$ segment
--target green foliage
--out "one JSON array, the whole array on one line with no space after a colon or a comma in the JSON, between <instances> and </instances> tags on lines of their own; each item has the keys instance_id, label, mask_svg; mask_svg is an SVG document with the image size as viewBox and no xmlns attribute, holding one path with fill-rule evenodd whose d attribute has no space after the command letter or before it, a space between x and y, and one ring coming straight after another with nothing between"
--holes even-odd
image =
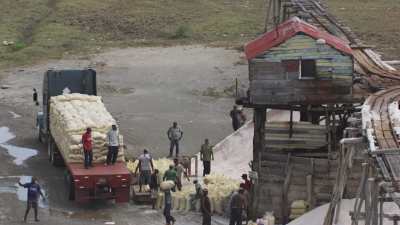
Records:
<instances>
[{"instance_id":1,"label":"green foliage","mask_svg":"<svg viewBox=\"0 0 400 225\"><path fill-rule=\"evenodd\" d=\"M160 0L99 0L17 0L0 0L0 43L7 41L19 43L13 46L0 45L0 68L29 64L48 59L56 59L73 54L84 55L101 51L108 48L135 46L164 46L180 44L204 44L214 46L233 47L242 45L257 36L263 29L265 10L265 0L259 0Z\"/></svg>"},{"instance_id":2,"label":"green foliage","mask_svg":"<svg viewBox=\"0 0 400 225\"><path fill-rule=\"evenodd\" d=\"M192 31L190 27L186 25L180 25L176 30L174 36L173 34L172 38L177 39L182 39L191 37Z\"/></svg>"}]
</instances>

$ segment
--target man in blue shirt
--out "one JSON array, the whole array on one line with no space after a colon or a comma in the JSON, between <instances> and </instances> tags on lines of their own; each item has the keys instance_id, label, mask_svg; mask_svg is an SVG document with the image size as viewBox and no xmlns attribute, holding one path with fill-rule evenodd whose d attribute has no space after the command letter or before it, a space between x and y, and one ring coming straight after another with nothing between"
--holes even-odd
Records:
<instances>
[{"instance_id":1,"label":"man in blue shirt","mask_svg":"<svg viewBox=\"0 0 400 225\"><path fill-rule=\"evenodd\" d=\"M37 222L39 221L38 216L38 205L39 195L41 195L44 201L45 199L45 198L41 190L41 189L40 185L36 183L37 179L34 177L32 177L32 179L30 183L20 184L22 183L18 182L19 185L23 187L28 189L27 194L27 208L24 217L24 222L26 222L28 214L30 210L30 208L34 208L35 220Z\"/></svg>"}]
</instances>

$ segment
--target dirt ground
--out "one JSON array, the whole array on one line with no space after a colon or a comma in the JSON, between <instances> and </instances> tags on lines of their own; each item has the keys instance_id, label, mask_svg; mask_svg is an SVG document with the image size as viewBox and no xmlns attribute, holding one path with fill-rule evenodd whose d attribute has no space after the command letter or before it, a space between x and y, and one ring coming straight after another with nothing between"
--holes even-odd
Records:
<instances>
[{"instance_id":1,"label":"dirt ground","mask_svg":"<svg viewBox=\"0 0 400 225\"><path fill-rule=\"evenodd\" d=\"M219 48L207 48L200 46L182 46L167 48L134 48L112 51L85 59L71 59L49 62L31 67L13 69L1 72L0 87L0 127L8 127L16 137L6 143L21 147L37 149L39 154L27 160L20 166L14 164L13 159L4 148L0 149L0 224L20 224L25 206L24 201L19 201L14 191L19 175L37 176L49 196L48 207L41 209L42 224L103 224L107 221L114 221L118 224L163 224L161 211L152 211L146 206L136 206L132 203L120 205L100 202L89 206L79 206L66 200L63 177L64 169L51 167L47 161L46 148L37 141L34 125L34 116L39 109L31 103L32 88L37 88L40 94L43 74L48 68L82 68L90 66L98 71L99 95L103 96L106 106L118 120L130 154L136 155L144 148L148 148L155 157L165 156L168 152L168 142L165 134L172 121L178 121L184 131L182 146L183 154L192 154L197 152L203 139L208 137L214 144L231 133L232 129L228 114L234 102L231 96L235 78L246 84L247 68L238 52ZM198 214L178 215L178 224L199 224L201 219Z\"/></svg>"}]
</instances>

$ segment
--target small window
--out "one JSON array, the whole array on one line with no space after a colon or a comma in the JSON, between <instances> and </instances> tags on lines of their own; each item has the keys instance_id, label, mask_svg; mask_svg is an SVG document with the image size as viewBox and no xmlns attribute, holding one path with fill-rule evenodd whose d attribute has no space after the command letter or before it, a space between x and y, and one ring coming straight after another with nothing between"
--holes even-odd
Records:
<instances>
[{"instance_id":1,"label":"small window","mask_svg":"<svg viewBox=\"0 0 400 225\"><path fill-rule=\"evenodd\" d=\"M316 61L314 60L300 60L299 77L299 79L314 79L317 77L316 68Z\"/></svg>"}]
</instances>

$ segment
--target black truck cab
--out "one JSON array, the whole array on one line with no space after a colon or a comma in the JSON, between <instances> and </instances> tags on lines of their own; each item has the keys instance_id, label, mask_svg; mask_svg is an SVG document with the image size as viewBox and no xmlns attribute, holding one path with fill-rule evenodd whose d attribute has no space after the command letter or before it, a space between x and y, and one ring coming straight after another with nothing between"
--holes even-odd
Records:
<instances>
[{"instance_id":1,"label":"black truck cab","mask_svg":"<svg viewBox=\"0 0 400 225\"><path fill-rule=\"evenodd\" d=\"M39 141L44 142L48 142L50 138L49 123L50 97L60 95L64 93L78 93L90 95L97 95L96 78L96 71L92 69L85 69L83 70L49 70L44 74L42 92L43 101L43 105L42 112L37 113L37 125L39 128Z\"/></svg>"}]
</instances>

